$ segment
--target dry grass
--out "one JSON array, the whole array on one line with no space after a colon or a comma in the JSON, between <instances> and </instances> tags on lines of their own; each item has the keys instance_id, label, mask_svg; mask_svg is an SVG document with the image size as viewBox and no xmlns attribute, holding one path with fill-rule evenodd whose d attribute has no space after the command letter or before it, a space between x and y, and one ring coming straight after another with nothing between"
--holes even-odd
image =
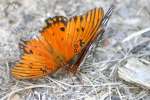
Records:
<instances>
[{"instance_id":1,"label":"dry grass","mask_svg":"<svg viewBox=\"0 0 150 100\"><path fill-rule=\"evenodd\" d=\"M149 6L150 2L147 0L139 0L137 3L137 0L116 0L112 1L106 0L52 0L50 1L46 0L40 1L42 0L33 1L35 0L1 0L0 3L0 61L1 62L0 69L0 98L3 100L44 100L109 100L149 100L150 96L149 91L144 87L143 87L123 81L122 79L118 78L117 70L129 57L143 58L150 62L150 20L150 8ZM19 58L20 52L18 46L19 40L22 38L29 38L33 37L42 26L45 18L56 15L72 16L78 14L82 13L94 7L98 7L102 6L104 9L106 11L112 3L117 7L115 8L112 16L108 24L104 37L108 42L106 46L102 48L100 45L91 51L81 68L80 72L76 76L60 75L54 75L52 78L48 76L42 79L26 81L19 81L12 78L10 74L10 69Z\"/></svg>"}]
</instances>

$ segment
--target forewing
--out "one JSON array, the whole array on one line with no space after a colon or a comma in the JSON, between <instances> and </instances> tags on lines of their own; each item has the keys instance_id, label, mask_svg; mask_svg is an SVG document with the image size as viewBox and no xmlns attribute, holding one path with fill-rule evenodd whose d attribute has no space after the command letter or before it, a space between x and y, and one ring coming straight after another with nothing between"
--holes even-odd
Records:
<instances>
[{"instance_id":1,"label":"forewing","mask_svg":"<svg viewBox=\"0 0 150 100\"><path fill-rule=\"evenodd\" d=\"M67 57L69 61L73 56L81 54L83 52L82 50L88 46L95 38L96 36L101 35L100 32L102 29L102 27L101 26L104 14L103 9L101 8L97 8L93 9L89 11L85 14L80 16L76 16L72 18L68 21L66 31L67 35L66 39L67 43L66 52L66 59Z\"/></svg>"}]
</instances>

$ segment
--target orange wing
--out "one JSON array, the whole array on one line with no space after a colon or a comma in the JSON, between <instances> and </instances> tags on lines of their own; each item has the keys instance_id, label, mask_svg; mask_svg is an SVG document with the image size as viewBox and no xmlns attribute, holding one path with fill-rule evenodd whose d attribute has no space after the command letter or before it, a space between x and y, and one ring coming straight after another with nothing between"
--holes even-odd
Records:
<instances>
[{"instance_id":1,"label":"orange wing","mask_svg":"<svg viewBox=\"0 0 150 100\"><path fill-rule=\"evenodd\" d=\"M47 25L41 32L41 36L37 39L35 39L25 42L24 50L24 54L21 59L21 60L12 70L12 74L15 78L19 79L23 79L38 78L46 75L50 73L52 74L54 72L63 65L64 65L65 61L64 56L62 51L61 53L61 49L63 49L63 45L61 43L63 42L60 42L61 40L60 36L63 36L64 32L63 32L59 30L63 30L62 27L65 27L67 19L64 17L59 16L59 17L50 18L46 20Z\"/></svg>"},{"instance_id":2,"label":"orange wing","mask_svg":"<svg viewBox=\"0 0 150 100\"><path fill-rule=\"evenodd\" d=\"M78 55L80 55L82 50L87 47L87 45L93 41L98 34L99 36L99 32L100 32L102 28L101 27L102 21L104 14L103 9L101 8L94 8L96 9L91 10L84 15L80 16L76 16L70 19L67 24L66 33L68 33L66 39L67 43L65 55L67 58L67 60L70 60L74 58L75 54Z\"/></svg>"},{"instance_id":3,"label":"orange wing","mask_svg":"<svg viewBox=\"0 0 150 100\"><path fill-rule=\"evenodd\" d=\"M81 56L76 58L76 56L81 55L82 55L86 47L98 36L100 31L101 31L101 25L104 14L103 13L103 9L101 8L96 8L92 10L91 10L84 15L80 16L76 16L68 20L64 17L60 16L57 16L53 18L48 18L46 21L47 25L41 32L41 36L37 39L33 39L25 43L24 51L25 51L20 62L12 69L12 75L18 79L23 79L38 78L44 76L48 74L51 74L58 70L61 67L65 66L70 65L73 60L75 65Z\"/></svg>"}]
</instances>

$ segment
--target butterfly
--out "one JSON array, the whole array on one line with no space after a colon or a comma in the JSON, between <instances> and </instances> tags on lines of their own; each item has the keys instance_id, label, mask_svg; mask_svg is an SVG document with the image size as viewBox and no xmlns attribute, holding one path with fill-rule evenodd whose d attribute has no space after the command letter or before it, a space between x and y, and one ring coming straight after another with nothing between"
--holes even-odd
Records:
<instances>
[{"instance_id":1,"label":"butterfly","mask_svg":"<svg viewBox=\"0 0 150 100\"><path fill-rule=\"evenodd\" d=\"M56 16L52 18L45 19L46 25L40 32L40 36L36 39L32 39L24 42L24 46L23 48L24 52L22 56L20 61L12 68L11 72L13 76L17 79L33 79L38 78L51 74L55 73L58 69L63 68L64 68L72 73L76 73L76 72L84 58L87 52L92 44L97 38L97 37L101 36L104 30L103 25L105 21L107 21L110 16L112 9L107 13L104 16L104 12L102 8L97 8L90 10L86 13L82 15L71 17L73 18L67 19L66 17L60 16Z\"/></svg>"}]
</instances>

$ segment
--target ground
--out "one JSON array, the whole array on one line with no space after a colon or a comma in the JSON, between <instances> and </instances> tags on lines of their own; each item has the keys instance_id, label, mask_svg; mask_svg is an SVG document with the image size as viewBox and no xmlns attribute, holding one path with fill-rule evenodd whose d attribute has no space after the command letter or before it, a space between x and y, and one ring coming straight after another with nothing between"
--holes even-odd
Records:
<instances>
[{"instance_id":1,"label":"ground","mask_svg":"<svg viewBox=\"0 0 150 100\"><path fill-rule=\"evenodd\" d=\"M148 0L83 0L0 0L0 98L6 100L47 100L88 100L149 100L150 96L148 89L145 87L125 81L119 77L117 73L118 67L122 66L127 59L132 56L136 58L141 58L145 59L150 62L150 43L149 39L150 35L150 5L149 7L150 1ZM76 15L82 14L90 9L97 7L102 7L104 10L106 12L112 4L115 5L111 18L109 21L104 34L104 41L106 41L104 46L98 45L87 58L84 63L81 67L79 74L76 76L70 76L62 74L58 77L54 75L53 77L49 76L41 79L36 80L24 81L15 80L10 74L10 70L19 59L21 54L18 44L20 41L20 39L32 37L37 34L39 30L43 27L45 18L52 17L58 15L69 17Z\"/></svg>"}]
</instances>

